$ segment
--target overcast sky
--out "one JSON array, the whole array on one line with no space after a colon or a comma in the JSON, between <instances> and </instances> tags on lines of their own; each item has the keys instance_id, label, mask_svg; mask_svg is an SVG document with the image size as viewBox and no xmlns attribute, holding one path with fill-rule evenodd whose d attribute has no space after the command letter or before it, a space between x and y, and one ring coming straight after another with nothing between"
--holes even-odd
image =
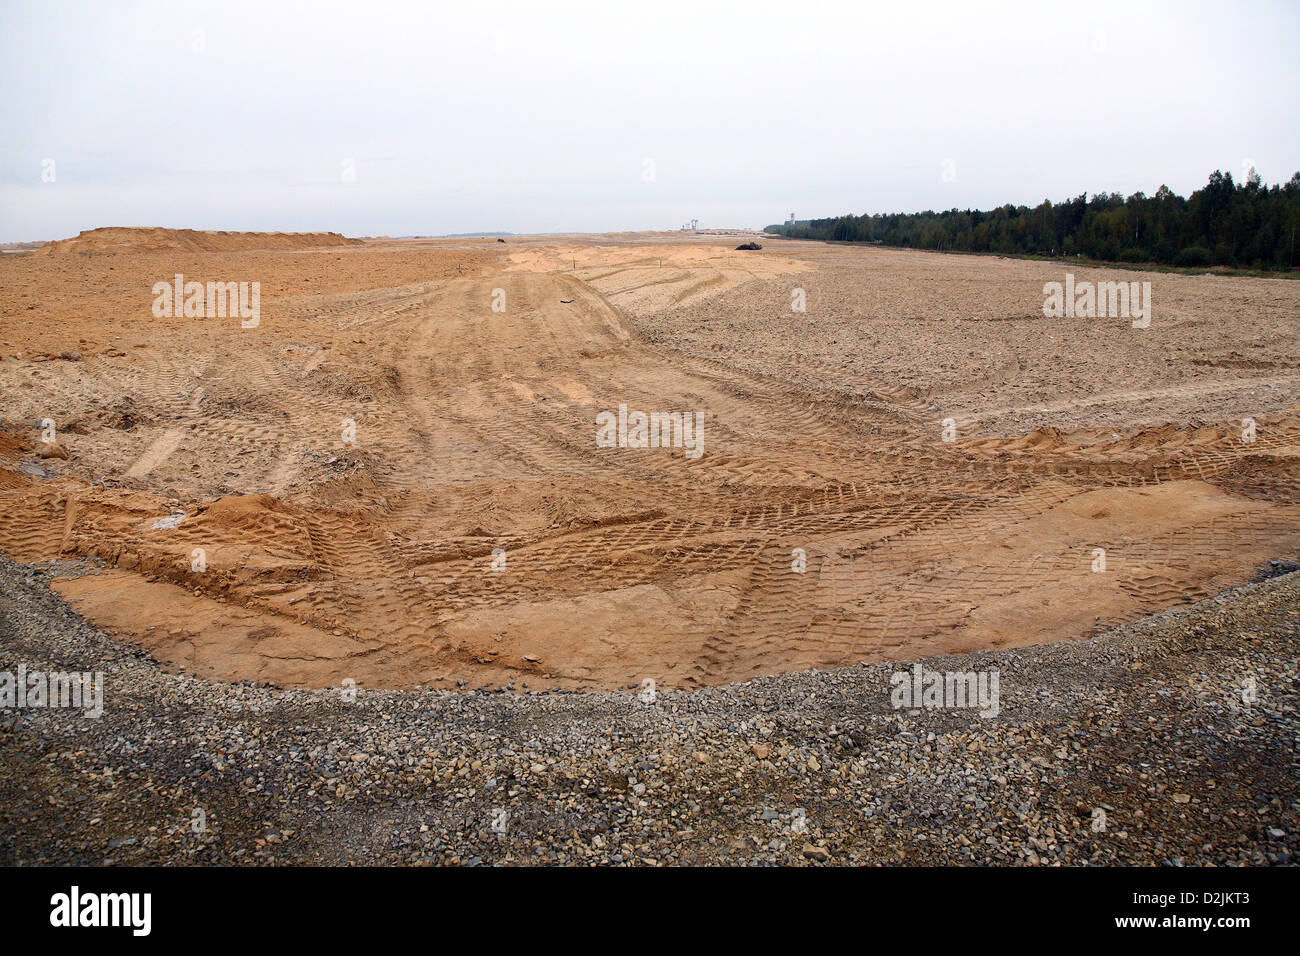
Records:
<instances>
[{"instance_id":1,"label":"overcast sky","mask_svg":"<svg viewBox=\"0 0 1300 956\"><path fill-rule=\"evenodd\" d=\"M338 230L350 235L424 235L480 231L546 232L673 228L694 217L702 227L745 226L844 213L980 207L1066 198L1084 191L1153 192L1162 182L1186 196L1217 167L1238 176L1252 160L1268 183L1283 181L1300 167L1300 3L1031 3L985 7L972 2L720 3L611 0L587 4L438 2L93 2L0 0L0 241L49 240L106 224L261 230Z\"/></svg>"}]
</instances>

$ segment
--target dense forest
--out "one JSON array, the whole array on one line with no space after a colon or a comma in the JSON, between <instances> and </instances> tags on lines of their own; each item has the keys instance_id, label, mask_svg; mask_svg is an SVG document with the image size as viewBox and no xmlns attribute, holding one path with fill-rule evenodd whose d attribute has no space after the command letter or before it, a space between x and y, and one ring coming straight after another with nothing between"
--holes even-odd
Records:
<instances>
[{"instance_id":1,"label":"dense forest","mask_svg":"<svg viewBox=\"0 0 1300 956\"><path fill-rule=\"evenodd\" d=\"M767 231L795 238L877 243L893 246L952 251L1059 256L1080 255L1099 260L1195 267L1215 265L1261 270L1290 270L1296 262L1296 235L1300 220L1300 171L1284 185L1265 186L1253 168L1242 185L1235 184L1230 173L1214 172L1206 185L1185 199L1163 185L1150 197L1139 191L1126 199L1118 193L1079 196L1058 204L1046 201L1036 207L1006 205L989 211L951 209L946 212L850 215L767 226Z\"/></svg>"}]
</instances>

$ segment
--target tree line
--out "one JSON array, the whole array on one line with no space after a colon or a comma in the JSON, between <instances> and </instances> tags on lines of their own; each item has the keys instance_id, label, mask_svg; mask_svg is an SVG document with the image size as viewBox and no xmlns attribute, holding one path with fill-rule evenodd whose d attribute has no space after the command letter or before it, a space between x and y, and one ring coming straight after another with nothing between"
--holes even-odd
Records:
<instances>
[{"instance_id":1,"label":"tree line","mask_svg":"<svg viewBox=\"0 0 1300 956\"><path fill-rule=\"evenodd\" d=\"M1036 207L1007 205L987 211L954 209L941 212L848 215L767 226L767 231L793 238L878 243L883 245L949 251L1056 256L1085 256L1097 260L1139 263L1156 263L1184 267L1222 266L1288 272L1296 263L1296 234L1300 225L1300 171L1284 185L1265 186L1253 167L1242 184L1235 183L1231 174L1215 170L1205 186L1184 199L1163 185L1150 197L1140 191L1126 198L1117 193L1084 194L1056 205L1048 199Z\"/></svg>"}]
</instances>

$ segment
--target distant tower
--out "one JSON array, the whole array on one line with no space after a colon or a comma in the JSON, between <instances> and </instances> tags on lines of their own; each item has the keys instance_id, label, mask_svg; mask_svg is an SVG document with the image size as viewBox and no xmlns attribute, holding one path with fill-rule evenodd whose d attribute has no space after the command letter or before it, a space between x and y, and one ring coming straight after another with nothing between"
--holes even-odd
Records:
<instances>
[{"instance_id":1,"label":"distant tower","mask_svg":"<svg viewBox=\"0 0 1300 956\"><path fill-rule=\"evenodd\" d=\"M791 211L790 217L787 223L789 225L794 225L795 221L795 213Z\"/></svg>"},{"instance_id":2,"label":"distant tower","mask_svg":"<svg viewBox=\"0 0 1300 956\"><path fill-rule=\"evenodd\" d=\"M693 231L698 230L698 219L691 219L691 228Z\"/></svg>"}]
</instances>

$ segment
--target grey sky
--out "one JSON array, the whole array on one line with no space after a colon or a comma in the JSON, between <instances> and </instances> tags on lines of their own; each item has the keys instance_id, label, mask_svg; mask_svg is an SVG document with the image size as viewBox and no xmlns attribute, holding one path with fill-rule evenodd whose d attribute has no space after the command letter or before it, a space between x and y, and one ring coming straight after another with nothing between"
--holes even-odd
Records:
<instances>
[{"instance_id":1,"label":"grey sky","mask_svg":"<svg viewBox=\"0 0 1300 956\"><path fill-rule=\"evenodd\" d=\"M976 207L1064 198L1085 191L1152 192L1162 181L1185 196L1218 167L1238 176L1249 159L1272 184L1300 168L1300 4L1050 4L741 2L460 3L22 2L0 2L0 242L55 238L102 225L158 225L214 229L337 230L353 235L404 235L495 230L539 232L672 228L693 217L703 226L760 226L797 215ZM54 159L55 182L41 182L46 158ZM356 182L343 182L344 160L355 162ZM956 181L941 175L950 158Z\"/></svg>"}]
</instances>

